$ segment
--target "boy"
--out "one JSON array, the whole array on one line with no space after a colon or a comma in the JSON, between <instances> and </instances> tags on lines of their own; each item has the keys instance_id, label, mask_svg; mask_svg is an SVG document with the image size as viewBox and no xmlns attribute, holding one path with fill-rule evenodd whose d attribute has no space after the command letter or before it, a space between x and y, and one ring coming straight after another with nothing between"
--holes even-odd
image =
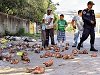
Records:
<instances>
[{"instance_id":1,"label":"boy","mask_svg":"<svg viewBox=\"0 0 100 75\"><path fill-rule=\"evenodd\" d=\"M61 43L59 42L64 43L65 39L65 29L67 25L66 19L65 21L64 19L64 15L62 13L60 16L60 20L58 20L57 25L58 23L58 28L57 37L58 43Z\"/></svg>"},{"instance_id":2,"label":"boy","mask_svg":"<svg viewBox=\"0 0 100 75\"><path fill-rule=\"evenodd\" d=\"M79 10L78 13L78 15L73 17L75 18L72 19L72 25L74 29L75 27L74 40L74 45L73 43L72 47L76 47L78 42L79 35L80 35L80 39L81 39L83 30L83 23L84 25L82 18L82 10ZM83 47L83 45L80 46Z\"/></svg>"},{"instance_id":3,"label":"boy","mask_svg":"<svg viewBox=\"0 0 100 75\"><path fill-rule=\"evenodd\" d=\"M41 37L42 41L42 45L45 49L46 41L46 32L45 31L46 27L45 20L43 20L42 22L41 31L42 29Z\"/></svg>"}]
</instances>

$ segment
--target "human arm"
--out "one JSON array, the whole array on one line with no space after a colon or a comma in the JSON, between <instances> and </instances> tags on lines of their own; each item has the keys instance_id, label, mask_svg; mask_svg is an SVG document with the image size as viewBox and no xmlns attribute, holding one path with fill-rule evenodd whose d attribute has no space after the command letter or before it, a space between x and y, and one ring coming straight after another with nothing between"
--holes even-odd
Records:
<instances>
[{"instance_id":1,"label":"human arm","mask_svg":"<svg viewBox=\"0 0 100 75\"><path fill-rule=\"evenodd\" d=\"M68 25L67 21L65 19L65 27L69 26Z\"/></svg>"},{"instance_id":2,"label":"human arm","mask_svg":"<svg viewBox=\"0 0 100 75\"><path fill-rule=\"evenodd\" d=\"M85 9L84 11L83 9L82 16L83 21L90 23L92 23L92 21L87 17L87 13Z\"/></svg>"},{"instance_id":3,"label":"human arm","mask_svg":"<svg viewBox=\"0 0 100 75\"><path fill-rule=\"evenodd\" d=\"M75 20L72 20L71 23L74 29L76 29Z\"/></svg>"}]
</instances>

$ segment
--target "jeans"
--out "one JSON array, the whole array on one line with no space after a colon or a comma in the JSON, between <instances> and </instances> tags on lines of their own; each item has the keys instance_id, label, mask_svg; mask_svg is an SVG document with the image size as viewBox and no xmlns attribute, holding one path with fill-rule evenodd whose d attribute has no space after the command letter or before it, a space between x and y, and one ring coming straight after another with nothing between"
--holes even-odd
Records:
<instances>
[{"instance_id":1,"label":"jeans","mask_svg":"<svg viewBox=\"0 0 100 75\"><path fill-rule=\"evenodd\" d=\"M94 46L95 38L95 29L93 28L84 28L84 29L80 43L80 45L87 39L90 34L90 41L91 47Z\"/></svg>"},{"instance_id":2,"label":"jeans","mask_svg":"<svg viewBox=\"0 0 100 75\"><path fill-rule=\"evenodd\" d=\"M57 34L57 38L58 42L62 41L63 43L65 40L65 31L60 31L58 30Z\"/></svg>"},{"instance_id":3,"label":"jeans","mask_svg":"<svg viewBox=\"0 0 100 75\"><path fill-rule=\"evenodd\" d=\"M78 29L76 32L75 30L74 37L74 45L77 45L78 41L79 33Z\"/></svg>"},{"instance_id":4,"label":"jeans","mask_svg":"<svg viewBox=\"0 0 100 75\"><path fill-rule=\"evenodd\" d=\"M51 39L51 45L55 45L54 38L54 29L53 28L51 29L46 29L46 46L50 45L49 44L49 35Z\"/></svg>"},{"instance_id":5,"label":"jeans","mask_svg":"<svg viewBox=\"0 0 100 75\"><path fill-rule=\"evenodd\" d=\"M46 41L46 31L44 30L42 30L41 37L42 41L42 45L45 49Z\"/></svg>"}]
</instances>

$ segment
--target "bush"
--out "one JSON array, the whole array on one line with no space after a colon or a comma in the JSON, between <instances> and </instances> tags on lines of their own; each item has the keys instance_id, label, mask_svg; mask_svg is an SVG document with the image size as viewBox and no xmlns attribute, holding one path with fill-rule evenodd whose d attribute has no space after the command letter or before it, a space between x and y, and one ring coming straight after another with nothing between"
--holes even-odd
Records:
<instances>
[{"instance_id":1,"label":"bush","mask_svg":"<svg viewBox=\"0 0 100 75\"><path fill-rule=\"evenodd\" d=\"M6 30L5 29L5 34L3 35L7 36L10 35L10 32Z\"/></svg>"},{"instance_id":2,"label":"bush","mask_svg":"<svg viewBox=\"0 0 100 75\"><path fill-rule=\"evenodd\" d=\"M20 36L25 34L25 29L24 28L20 28L18 32L17 31L17 36Z\"/></svg>"}]
</instances>

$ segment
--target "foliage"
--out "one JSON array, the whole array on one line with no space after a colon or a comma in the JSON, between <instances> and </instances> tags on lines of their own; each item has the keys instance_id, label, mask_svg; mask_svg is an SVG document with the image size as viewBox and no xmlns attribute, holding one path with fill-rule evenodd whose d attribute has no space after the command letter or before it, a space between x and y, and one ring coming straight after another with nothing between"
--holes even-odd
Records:
<instances>
[{"instance_id":1,"label":"foliage","mask_svg":"<svg viewBox=\"0 0 100 75\"><path fill-rule=\"evenodd\" d=\"M41 22L43 16L46 12L47 8L50 7L54 10L56 9L54 4L52 4L51 0L0 0L0 12L2 12L12 15L20 17L26 19L30 19L28 20L34 21Z\"/></svg>"},{"instance_id":2,"label":"foliage","mask_svg":"<svg viewBox=\"0 0 100 75\"><path fill-rule=\"evenodd\" d=\"M20 28L18 32L17 31L16 35L20 36L25 34L25 29L24 28Z\"/></svg>"}]
</instances>

